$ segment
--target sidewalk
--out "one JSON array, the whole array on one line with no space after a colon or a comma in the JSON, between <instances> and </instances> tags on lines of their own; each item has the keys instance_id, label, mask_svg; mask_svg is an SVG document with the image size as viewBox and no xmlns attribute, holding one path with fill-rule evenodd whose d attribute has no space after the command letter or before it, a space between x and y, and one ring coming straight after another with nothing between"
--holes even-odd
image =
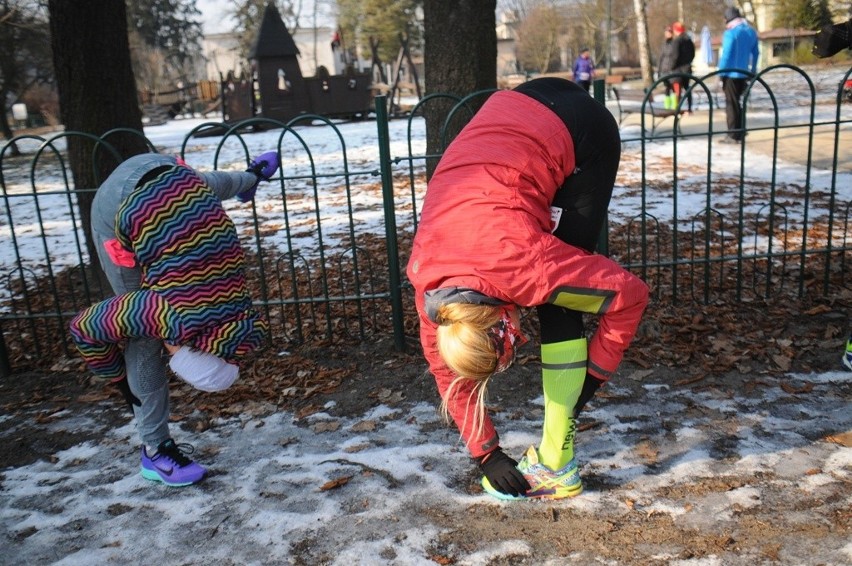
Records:
<instances>
[{"instance_id":1,"label":"sidewalk","mask_svg":"<svg viewBox=\"0 0 852 566\"><path fill-rule=\"evenodd\" d=\"M775 155L781 160L807 165L809 142L812 138L811 163L815 169L833 170L836 152L836 170L841 171L852 171L852 153L848 150L852 145L852 123L841 123L837 133L835 124L815 125L811 136L811 129L808 125L794 126L786 125L794 122L782 116L778 117L779 127L776 134L774 119L760 116L748 120L748 134L745 147L747 152L756 152L771 157ZM705 107L691 114L682 116L679 122L681 135L694 136L704 134L710 131L710 112ZM713 109L712 131L718 133L714 137L714 143L718 143L727 128L724 109ZM669 139L674 125L674 118L668 118L657 126L654 138ZM636 113L627 117L622 124L622 128L638 127L640 123L640 115ZM815 123L820 124L830 120L816 118ZM650 117L646 117L646 125L650 123ZM617 119L617 109L613 108L614 114Z\"/></svg>"},{"instance_id":2,"label":"sidewalk","mask_svg":"<svg viewBox=\"0 0 852 566\"><path fill-rule=\"evenodd\" d=\"M852 171L852 153L845 148L852 147L852 123L841 123L837 133L835 124L813 126L812 135L810 126L805 125L792 127L784 124L791 122L780 115L777 133L773 119L760 117L750 119L747 124L746 151L752 151L771 156L776 155L779 159L806 165L808 158L808 145L812 138L811 163L814 168L832 170L834 163L834 153L837 152L837 171ZM681 118L681 130L684 134L705 132L709 131L709 111L703 110ZM723 132L727 129L724 108L713 112L713 132ZM835 137L839 134L838 143L835 149ZM829 121L816 119L817 124Z\"/></svg>"}]
</instances>

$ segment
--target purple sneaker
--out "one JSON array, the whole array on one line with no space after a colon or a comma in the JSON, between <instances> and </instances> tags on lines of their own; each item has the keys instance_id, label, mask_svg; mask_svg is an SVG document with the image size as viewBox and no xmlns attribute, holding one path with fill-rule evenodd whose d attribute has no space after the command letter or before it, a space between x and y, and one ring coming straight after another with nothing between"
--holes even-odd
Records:
<instances>
[{"instance_id":1,"label":"purple sneaker","mask_svg":"<svg viewBox=\"0 0 852 566\"><path fill-rule=\"evenodd\" d=\"M192 446L185 444L177 445L171 438L159 444L153 457L149 457L143 445L141 453L141 474L145 479L162 482L170 487L179 487L191 485L199 482L207 475L207 470L187 457L184 452L191 454L193 450Z\"/></svg>"}]
</instances>

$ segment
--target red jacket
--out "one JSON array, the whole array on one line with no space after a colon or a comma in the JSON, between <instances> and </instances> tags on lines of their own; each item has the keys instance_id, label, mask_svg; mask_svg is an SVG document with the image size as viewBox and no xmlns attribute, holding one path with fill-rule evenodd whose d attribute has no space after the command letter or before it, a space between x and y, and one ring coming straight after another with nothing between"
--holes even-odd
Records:
<instances>
[{"instance_id":1,"label":"red jacket","mask_svg":"<svg viewBox=\"0 0 852 566\"><path fill-rule=\"evenodd\" d=\"M550 302L601 315L599 327L590 342L588 373L607 380L617 367L634 334L647 301L648 290L644 282L609 259L566 244L551 234L550 206L556 192L575 167L573 140L563 122L551 110L528 96L512 91L499 91L491 97L447 149L429 183L406 274L414 286L424 352L442 397L455 375L442 361L436 348L436 324L425 314L424 293L434 289L455 286L474 290L494 298L528 307ZM474 404L470 395L472 384L467 383L447 405L473 457L492 451L499 441L489 418L481 435L475 435ZM577 289L582 295L598 297L592 304L572 305L569 299Z\"/></svg>"}]
</instances>

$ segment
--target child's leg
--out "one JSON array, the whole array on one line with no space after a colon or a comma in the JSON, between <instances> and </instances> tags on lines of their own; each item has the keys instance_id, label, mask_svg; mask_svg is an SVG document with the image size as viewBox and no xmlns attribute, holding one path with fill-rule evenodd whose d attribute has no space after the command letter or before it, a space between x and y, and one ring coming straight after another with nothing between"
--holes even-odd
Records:
<instances>
[{"instance_id":1,"label":"child's leg","mask_svg":"<svg viewBox=\"0 0 852 566\"><path fill-rule=\"evenodd\" d=\"M146 338L136 338L128 341L124 354L127 373L127 380L130 390L140 401L141 405L132 407L137 421L137 428L141 441L148 446L154 447L170 437L168 422L169 408L168 375L166 371L166 363L162 356L163 347L161 340ZM107 234L94 230L93 234L101 266L114 292L118 295L139 289L142 278L141 270L137 267L127 268L115 265L107 253L103 243L107 240L114 238L114 234Z\"/></svg>"},{"instance_id":2,"label":"child's leg","mask_svg":"<svg viewBox=\"0 0 852 566\"><path fill-rule=\"evenodd\" d=\"M168 422L169 406L168 377L163 356L162 341L149 339L135 339L129 341L125 353L129 389L140 399L140 406L134 406L134 414L137 419L137 429L141 440L146 446L155 448L162 442L170 438Z\"/></svg>"}]
</instances>

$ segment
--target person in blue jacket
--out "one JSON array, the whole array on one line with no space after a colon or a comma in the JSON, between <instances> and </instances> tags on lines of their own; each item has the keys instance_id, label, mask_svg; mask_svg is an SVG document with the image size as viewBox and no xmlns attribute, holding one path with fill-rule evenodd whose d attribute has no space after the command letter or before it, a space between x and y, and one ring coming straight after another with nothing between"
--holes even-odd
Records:
<instances>
[{"instance_id":1,"label":"person in blue jacket","mask_svg":"<svg viewBox=\"0 0 852 566\"><path fill-rule=\"evenodd\" d=\"M589 48L583 48L576 60L573 67L573 78L574 82L580 85L587 93L590 92L591 83L594 76L594 64L591 58Z\"/></svg>"},{"instance_id":2,"label":"person in blue jacket","mask_svg":"<svg viewBox=\"0 0 852 566\"><path fill-rule=\"evenodd\" d=\"M727 136L720 141L724 143L741 143L744 137L741 98L746 88L749 75L745 72L756 73L759 50L757 33L742 16L736 7L728 7L724 13L726 28L722 38L722 50L718 64L726 101Z\"/></svg>"}]
</instances>

